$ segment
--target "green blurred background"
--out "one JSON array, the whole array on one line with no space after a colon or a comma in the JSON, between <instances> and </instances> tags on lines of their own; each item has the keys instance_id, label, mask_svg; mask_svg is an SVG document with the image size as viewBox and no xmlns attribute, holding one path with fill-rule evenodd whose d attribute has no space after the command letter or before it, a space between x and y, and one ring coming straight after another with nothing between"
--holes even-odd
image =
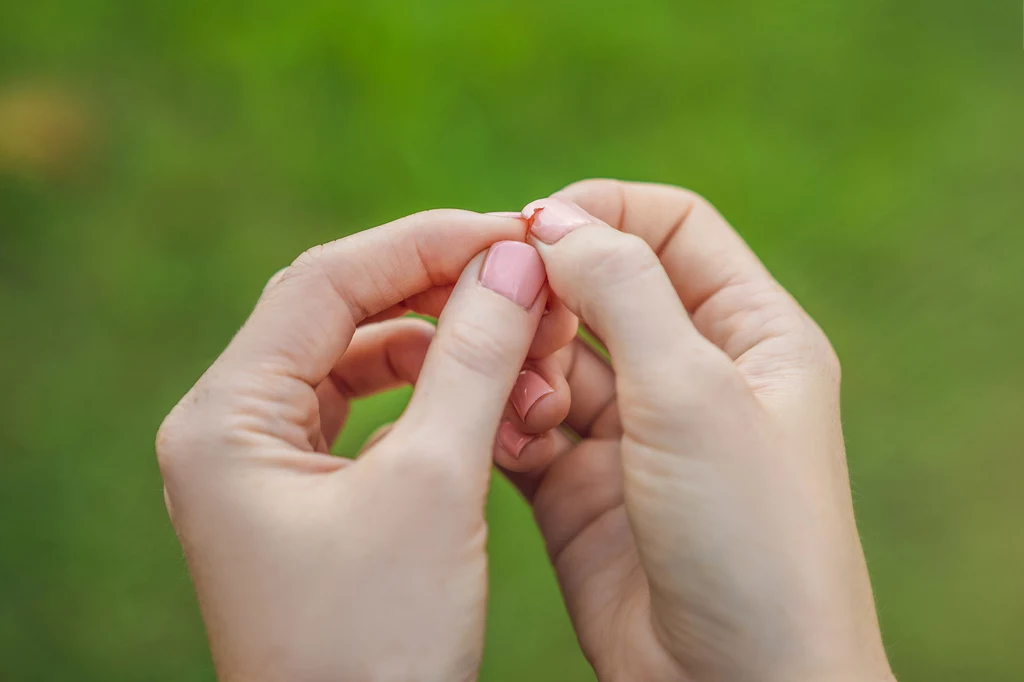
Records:
<instances>
[{"instance_id":1,"label":"green blurred background","mask_svg":"<svg viewBox=\"0 0 1024 682\"><path fill-rule=\"evenodd\" d=\"M891 661L901 680L1024 680L1024 452L1024 361L1019 348L1024 331L1024 59L1019 2L631 2L464 1L441 3L50 1L0 3L0 480L0 680L211 680L213 676L187 574L164 510L152 443L158 422L233 335L268 277L308 246L432 206L511 211L577 178L609 176L684 184L713 200L829 333L844 363L845 423L857 506ZM578 652L528 511L506 484L497 482L491 506L492 597L483 680L588 680L592 676ZM341 447L349 453L382 421L400 413L406 393L360 404Z\"/></svg>"}]
</instances>

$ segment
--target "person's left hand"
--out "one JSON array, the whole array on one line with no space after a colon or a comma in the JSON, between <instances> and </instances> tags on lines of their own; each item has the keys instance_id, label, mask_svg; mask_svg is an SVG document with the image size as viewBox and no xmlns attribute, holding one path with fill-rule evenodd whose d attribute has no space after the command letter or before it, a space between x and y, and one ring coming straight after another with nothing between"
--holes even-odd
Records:
<instances>
[{"instance_id":1,"label":"person's left hand","mask_svg":"<svg viewBox=\"0 0 1024 682\"><path fill-rule=\"evenodd\" d=\"M522 243L524 226L518 219L433 210L307 252L269 285L249 320L224 352L164 421L156 441L169 511L193 577L218 674L222 680L475 680L482 653L487 587L484 506L491 470L493 442L510 393L537 332L548 295L542 263L533 247ZM415 380L415 393L404 416L355 462L328 455L347 412L349 399ZM363 320L388 318L431 292L447 301L436 332L429 323L411 319L381 321L359 327ZM563 328L537 337L558 346L576 330L570 315L547 315L545 325ZM564 389L544 407L554 426L569 408Z\"/></svg>"}]
</instances>

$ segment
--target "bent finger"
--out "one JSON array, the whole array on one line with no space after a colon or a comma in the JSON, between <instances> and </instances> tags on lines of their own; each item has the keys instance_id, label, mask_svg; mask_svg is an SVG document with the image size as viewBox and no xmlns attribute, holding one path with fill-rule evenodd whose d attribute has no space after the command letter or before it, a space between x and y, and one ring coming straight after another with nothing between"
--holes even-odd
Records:
<instances>
[{"instance_id":1,"label":"bent finger","mask_svg":"<svg viewBox=\"0 0 1024 682\"><path fill-rule=\"evenodd\" d=\"M434 326L425 321L414 319L398 319L360 327L355 333L349 348L327 377L316 388L320 412L321 430L327 447L331 448L349 413L351 400L370 396L383 391L415 383L434 334Z\"/></svg>"},{"instance_id":2,"label":"bent finger","mask_svg":"<svg viewBox=\"0 0 1024 682\"><path fill-rule=\"evenodd\" d=\"M497 240L521 237L522 221L461 211L438 210L421 213L309 250L295 261L265 293L252 315L218 361L224 367L294 377L314 386L321 381L342 355L360 322L431 288L454 282L473 255Z\"/></svg>"},{"instance_id":3,"label":"bent finger","mask_svg":"<svg viewBox=\"0 0 1024 682\"><path fill-rule=\"evenodd\" d=\"M509 417L517 428L526 433L537 434L554 428L563 422L569 412L571 400L568 384L565 379L561 365L554 355L541 360L528 361L518 375L509 400L512 409L507 410Z\"/></svg>"}]
</instances>

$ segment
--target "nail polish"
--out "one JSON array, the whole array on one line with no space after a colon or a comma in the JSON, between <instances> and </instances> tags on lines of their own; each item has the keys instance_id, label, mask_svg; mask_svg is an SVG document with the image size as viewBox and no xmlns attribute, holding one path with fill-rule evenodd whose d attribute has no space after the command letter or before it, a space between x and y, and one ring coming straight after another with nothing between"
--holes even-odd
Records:
<instances>
[{"instance_id":1,"label":"nail polish","mask_svg":"<svg viewBox=\"0 0 1024 682\"><path fill-rule=\"evenodd\" d=\"M497 435L498 442L502 448L506 450L514 459L518 460L525 446L535 439L533 436L522 433L508 421L503 421L499 427Z\"/></svg>"},{"instance_id":2,"label":"nail polish","mask_svg":"<svg viewBox=\"0 0 1024 682\"><path fill-rule=\"evenodd\" d=\"M479 282L485 287L516 303L523 308L528 309L532 307L546 280L546 273L540 256L534 247L522 242L502 241L494 244L490 247L479 276Z\"/></svg>"},{"instance_id":3,"label":"nail polish","mask_svg":"<svg viewBox=\"0 0 1024 682\"><path fill-rule=\"evenodd\" d=\"M514 386L510 398L513 406L521 419L525 420L529 411L538 400L547 395L554 393L554 389L537 373L531 370L525 370L520 373Z\"/></svg>"},{"instance_id":4,"label":"nail polish","mask_svg":"<svg viewBox=\"0 0 1024 682\"><path fill-rule=\"evenodd\" d=\"M574 203L554 197L550 197L529 203L523 210L522 215L527 219L529 231L541 241L548 244L553 244L573 230L581 226L597 223L595 219Z\"/></svg>"}]
</instances>

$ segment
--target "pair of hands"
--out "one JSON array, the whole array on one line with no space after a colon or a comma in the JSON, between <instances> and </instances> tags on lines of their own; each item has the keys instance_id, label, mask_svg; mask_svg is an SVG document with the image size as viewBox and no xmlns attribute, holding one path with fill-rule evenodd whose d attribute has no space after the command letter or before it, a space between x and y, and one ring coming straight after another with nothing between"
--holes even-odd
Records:
<instances>
[{"instance_id":1,"label":"pair of hands","mask_svg":"<svg viewBox=\"0 0 1024 682\"><path fill-rule=\"evenodd\" d=\"M827 339L714 209L692 193L670 187L599 180L577 183L514 216L431 210L313 249L272 280L240 333L164 422L156 439L167 504L193 577L218 673L225 680L476 680L482 652L487 590L485 500L495 460L531 502L583 650L600 680L891 680L853 514L839 416L839 367ZM355 462L328 455L352 398L414 382L411 404L396 423L373 437ZM575 335L577 316L607 346L612 366ZM391 319L409 310L441 314L436 330L418 319ZM554 428L564 422L580 440Z\"/></svg>"}]
</instances>

